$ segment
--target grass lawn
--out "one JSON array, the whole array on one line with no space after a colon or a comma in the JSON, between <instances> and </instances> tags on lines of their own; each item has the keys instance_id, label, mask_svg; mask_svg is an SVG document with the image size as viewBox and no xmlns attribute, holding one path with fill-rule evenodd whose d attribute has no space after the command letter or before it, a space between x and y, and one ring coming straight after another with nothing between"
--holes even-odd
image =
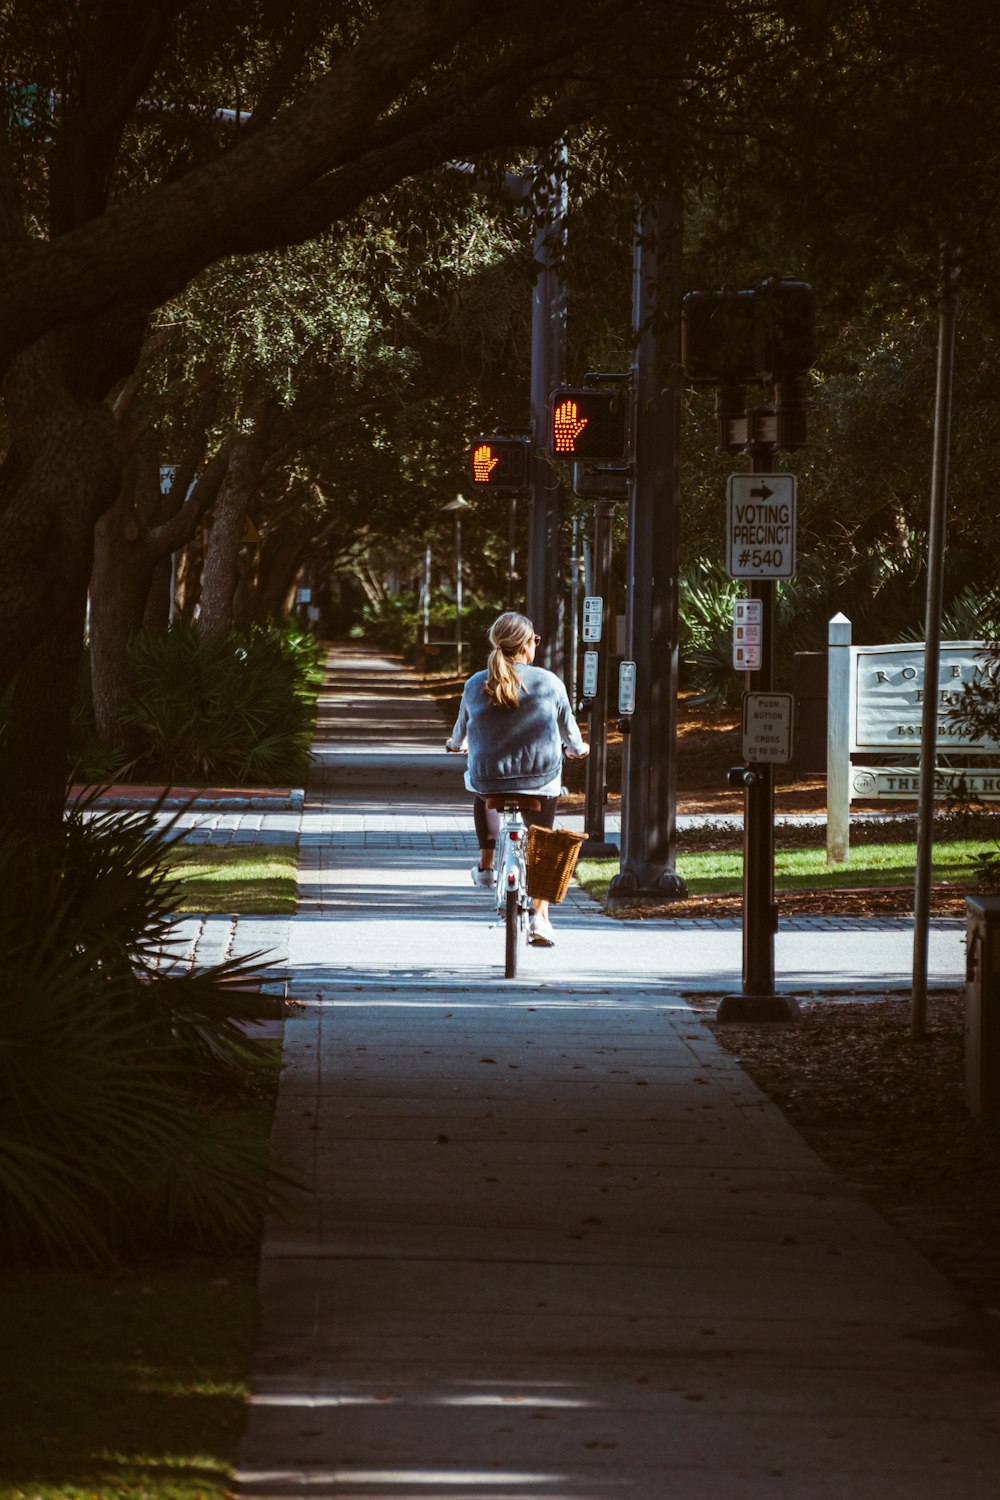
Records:
<instances>
[{"instance_id":1,"label":"grass lawn","mask_svg":"<svg viewBox=\"0 0 1000 1500\"><path fill-rule=\"evenodd\" d=\"M184 895L178 910L186 913L293 914L295 910L297 855L294 845L213 848L209 845L190 846L181 844L172 848L169 859L174 873L184 884Z\"/></svg>"},{"instance_id":2,"label":"grass lawn","mask_svg":"<svg viewBox=\"0 0 1000 1500\"><path fill-rule=\"evenodd\" d=\"M254 1243L194 1258L183 1243L164 1246L158 1258L105 1271L81 1269L1 1269L0 1279L0 1500L226 1500L244 1417L255 1322L257 1251ZM256 1103L227 1111L227 1125L261 1152L266 1152L280 1057L275 1041L258 1043L274 1064L251 1085Z\"/></svg>"},{"instance_id":3,"label":"grass lawn","mask_svg":"<svg viewBox=\"0 0 1000 1500\"><path fill-rule=\"evenodd\" d=\"M0 1268L0 1500L226 1500L243 1424L255 1322L257 1247L252 1243L193 1258L186 1243L164 1244L155 1261L109 1271ZM171 861L188 890L184 911L236 913L293 913L297 854L293 847L230 849L178 846ZM280 1060L279 1043L269 1039L255 1044L271 1057L273 1067L237 1088L238 1097L223 1105L227 1128L266 1153Z\"/></svg>"},{"instance_id":4,"label":"grass lawn","mask_svg":"<svg viewBox=\"0 0 1000 1500\"><path fill-rule=\"evenodd\" d=\"M0 1500L226 1500L243 1424L256 1312L257 1247L252 1241L194 1257L185 1243L158 1247L153 1258L108 1270L0 1268ZM227 1126L263 1155L267 1150L281 1054L276 1040L256 1043L273 1066L240 1084L225 1116Z\"/></svg>"},{"instance_id":5,"label":"grass lawn","mask_svg":"<svg viewBox=\"0 0 1000 1500\"><path fill-rule=\"evenodd\" d=\"M853 849L849 865L827 866L824 847L777 850L775 856L775 890L819 890L852 887L900 885L914 882L916 847L913 843L872 844ZM740 891L742 878L742 852L728 851L699 851L678 855L677 869L686 881L690 895L721 894ZM976 856L997 848L995 841L967 840L935 844L932 871L933 882L967 883L977 879ZM593 896L602 900L619 865L618 859L580 860L575 871L577 882Z\"/></svg>"},{"instance_id":6,"label":"grass lawn","mask_svg":"<svg viewBox=\"0 0 1000 1500\"><path fill-rule=\"evenodd\" d=\"M254 1265L218 1262L196 1269L153 1268L108 1274L62 1271L0 1272L0 1497L4 1500L224 1500L243 1422L246 1381L254 1323Z\"/></svg>"}]
</instances>

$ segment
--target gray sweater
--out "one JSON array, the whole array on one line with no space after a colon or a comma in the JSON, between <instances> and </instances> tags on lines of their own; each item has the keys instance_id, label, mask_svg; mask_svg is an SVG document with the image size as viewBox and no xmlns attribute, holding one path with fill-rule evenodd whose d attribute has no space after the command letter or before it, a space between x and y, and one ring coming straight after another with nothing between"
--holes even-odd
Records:
<instances>
[{"instance_id":1,"label":"gray sweater","mask_svg":"<svg viewBox=\"0 0 1000 1500\"><path fill-rule=\"evenodd\" d=\"M563 745L578 755L583 752L584 744L561 679L544 668L518 662L516 666L522 684L519 707L511 709L498 707L484 693L487 671L479 671L466 681L459 711L450 739L457 748L468 740L469 758L465 782L468 789L490 796L510 791L530 791L557 796L562 776Z\"/></svg>"}]
</instances>

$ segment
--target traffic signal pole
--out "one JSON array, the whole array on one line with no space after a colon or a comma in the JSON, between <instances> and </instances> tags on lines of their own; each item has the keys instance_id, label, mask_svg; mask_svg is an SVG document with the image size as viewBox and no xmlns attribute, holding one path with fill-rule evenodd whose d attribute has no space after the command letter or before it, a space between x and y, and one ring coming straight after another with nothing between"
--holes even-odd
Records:
<instances>
[{"instance_id":1,"label":"traffic signal pole","mask_svg":"<svg viewBox=\"0 0 1000 1500\"><path fill-rule=\"evenodd\" d=\"M774 938L778 928L778 910L774 892L774 764L762 761L744 770L744 839L742 917L742 993L722 997L717 1008L718 1021L795 1021L802 1015L796 998L775 992ZM776 635L776 582L771 578L748 579L748 597L762 601L760 669L745 673L747 693L774 692ZM747 410L746 417L751 474L772 473L775 441L761 433L774 413L767 407Z\"/></svg>"},{"instance_id":2,"label":"traffic signal pole","mask_svg":"<svg viewBox=\"0 0 1000 1500\"><path fill-rule=\"evenodd\" d=\"M609 886L608 907L684 898L687 889L676 871L676 762L678 646L678 550L680 394L680 216L671 205L661 202L651 205L637 222L633 264L633 328L636 344L633 384L634 415L633 472L630 488L626 624L628 652L635 665L635 708L628 721L623 770L621 868Z\"/></svg>"},{"instance_id":3,"label":"traffic signal pole","mask_svg":"<svg viewBox=\"0 0 1000 1500\"><path fill-rule=\"evenodd\" d=\"M743 995L774 995L774 936L777 930L777 907L774 897L774 766L767 763L756 766L744 795L743 966ZM774 686L776 585L772 578L749 581L748 596L763 601L761 669L745 674L748 692L772 693ZM750 445L751 473L767 473L773 469L773 443L752 440Z\"/></svg>"},{"instance_id":4,"label":"traffic signal pole","mask_svg":"<svg viewBox=\"0 0 1000 1500\"><path fill-rule=\"evenodd\" d=\"M585 842L580 852L590 856L615 856L619 850L606 839L605 812L607 772L607 728L609 697L609 620L605 619L600 641L595 643L597 658L597 690L590 706L589 731L590 752L586 764ZM614 510L614 500L600 496L595 503L592 593L604 600L606 615L610 615L610 590Z\"/></svg>"},{"instance_id":5,"label":"traffic signal pole","mask_svg":"<svg viewBox=\"0 0 1000 1500\"><path fill-rule=\"evenodd\" d=\"M563 239L566 210L565 148L561 155L557 178L549 183L545 214L541 217L533 248L539 267L532 296L531 377L531 421L533 440L531 459L526 590L526 611L541 638L538 656L540 664L562 676L564 667L564 626L562 532L564 501L562 486L547 457L549 392L564 383L566 351L566 291L556 264L555 246Z\"/></svg>"},{"instance_id":6,"label":"traffic signal pole","mask_svg":"<svg viewBox=\"0 0 1000 1500\"><path fill-rule=\"evenodd\" d=\"M536 191L537 175L531 171L504 174L504 190L515 203L533 203L538 224L534 242L534 256L539 269L532 289L530 402L532 449L529 465L525 609L542 638L537 658L540 663L562 676L565 661L564 640L562 525L564 505L563 489L546 458L549 392L564 382L566 333L566 294L557 263L556 246L564 241L567 204L566 172L567 154L565 146L560 149L557 167L541 195ZM468 162L451 162L451 169L473 177L484 192L494 187Z\"/></svg>"}]
</instances>

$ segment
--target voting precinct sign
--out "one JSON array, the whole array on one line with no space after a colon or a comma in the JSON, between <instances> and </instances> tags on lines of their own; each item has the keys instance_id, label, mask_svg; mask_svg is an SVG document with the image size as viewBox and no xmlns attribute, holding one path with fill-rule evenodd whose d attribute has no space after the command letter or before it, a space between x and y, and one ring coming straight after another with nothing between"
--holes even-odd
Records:
<instances>
[{"instance_id":1,"label":"voting precinct sign","mask_svg":"<svg viewBox=\"0 0 1000 1500\"><path fill-rule=\"evenodd\" d=\"M732 579L789 579L795 572L797 477L790 474L740 474L729 475L727 487L727 574Z\"/></svg>"}]
</instances>

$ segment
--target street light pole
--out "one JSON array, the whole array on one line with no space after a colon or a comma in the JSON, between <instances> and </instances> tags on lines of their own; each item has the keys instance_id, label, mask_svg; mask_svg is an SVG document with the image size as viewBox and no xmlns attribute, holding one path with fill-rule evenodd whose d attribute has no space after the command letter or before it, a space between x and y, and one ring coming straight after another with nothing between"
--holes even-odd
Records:
<instances>
[{"instance_id":1,"label":"street light pole","mask_svg":"<svg viewBox=\"0 0 1000 1500\"><path fill-rule=\"evenodd\" d=\"M425 545L423 590L422 611L422 638L425 658L430 636L430 604L431 582L431 545L428 541Z\"/></svg>"},{"instance_id":2,"label":"street light pole","mask_svg":"<svg viewBox=\"0 0 1000 1500\"><path fill-rule=\"evenodd\" d=\"M460 495L443 507L445 511L454 513L455 521L456 613L456 632L455 639L458 675L462 676L462 659L463 655L462 624L463 600L462 596L463 582L461 522L461 513L474 507Z\"/></svg>"},{"instance_id":3,"label":"street light pole","mask_svg":"<svg viewBox=\"0 0 1000 1500\"><path fill-rule=\"evenodd\" d=\"M532 298L531 369L531 420L533 440L530 468L531 484L529 508L526 590L526 610L542 638L539 651L540 664L562 676L564 665L562 535L563 489L547 457L548 408L550 392L565 381L566 293L557 264L556 247L565 235L566 190L566 150L562 147L556 171L547 185L534 246L535 261L539 265Z\"/></svg>"},{"instance_id":4,"label":"street light pole","mask_svg":"<svg viewBox=\"0 0 1000 1500\"><path fill-rule=\"evenodd\" d=\"M944 558L946 543L948 474L957 298L958 262L952 247L944 245L942 251L937 372L929 527L925 626L924 693L920 748L917 854L915 875L914 944L911 1003L911 1034L921 1039L926 1033L928 956L933 844L933 812L938 722L938 703Z\"/></svg>"},{"instance_id":5,"label":"street light pole","mask_svg":"<svg viewBox=\"0 0 1000 1500\"><path fill-rule=\"evenodd\" d=\"M564 663L562 536L564 490L546 457L549 395L565 381L567 299L555 248L565 240L567 151L564 143L559 149L556 167L546 182L537 170L503 174L503 189L511 201L534 206L538 224L534 242L534 257L538 270L532 290L530 410L533 443L529 469L526 565L524 571L526 610L541 635L538 662L562 676ZM452 169L473 176L483 192L493 190L493 182L481 177L471 163L451 162Z\"/></svg>"}]
</instances>

